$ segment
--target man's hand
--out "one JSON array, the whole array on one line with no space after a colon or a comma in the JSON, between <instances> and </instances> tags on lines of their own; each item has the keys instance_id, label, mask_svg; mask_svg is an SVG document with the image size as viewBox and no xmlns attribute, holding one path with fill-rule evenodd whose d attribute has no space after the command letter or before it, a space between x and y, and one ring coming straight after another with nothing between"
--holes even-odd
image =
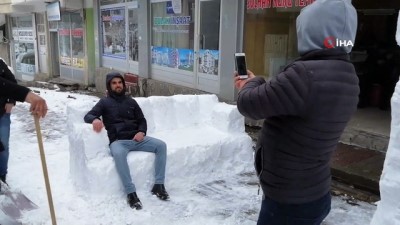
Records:
<instances>
[{"instance_id":1,"label":"man's hand","mask_svg":"<svg viewBox=\"0 0 400 225\"><path fill-rule=\"evenodd\" d=\"M238 75L237 71L235 71L234 76L234 81L235 87L239 90L241 90L246 83L251 79L255 77L254 73L249 70L247 70L248 78L246 79L240 79Z\"/></svg>"},{"instance_id":2,"label":"man's hand","mask_svg":"<svg viewBox=\"0 0 400 225\"><path fill-rule=\"evenodd\" d=\"M32 92L29 92L26 97L25 100L25 102L31 103L30 110L31 113L40 117L45 117L46 114L48 109L47 106L46 102L44 99L37 95Z\"/></svg>"},{"instance_id":3,"label":"man's hand","mask_svg":"<svg viewBox=\"0 0 400 225\"><path fill-rule=\"evenodd\" d=\"M136 133L136 134L133 139L135 141L139 142L143 140L145 135L144 132L140 132Z\"/></svg>"},{"instance_id":4,"label":"man's hand","mask_svg":"<svg viewBox=\"0 0 400 225\"><path fill-rule=\"evenodd\" d=\"M11 111L14 106L14 104L12 103L6 103L5 106L5 112L7 113L11 113Z\"/></svg>"},{"instance_id":5,"label":"man's hand","mask_svg":"<svg viewBox=\"0 0 400 225\"><path fill-rule=\"evenodd\" d=\"M95 119L95 121L94 119L92 123L93 127L93 130L98 133L101 132L101 131L104 126L103 122L99 119Z\"/></svg>"}]
</instances>

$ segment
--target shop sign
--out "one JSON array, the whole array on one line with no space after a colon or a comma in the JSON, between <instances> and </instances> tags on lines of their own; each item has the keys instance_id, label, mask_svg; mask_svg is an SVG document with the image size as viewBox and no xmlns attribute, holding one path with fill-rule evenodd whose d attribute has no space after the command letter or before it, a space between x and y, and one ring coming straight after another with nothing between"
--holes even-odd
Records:
<instances>
[{"instance_id":1,"label":"shop sign","mask_svg":"<svg viewBox=\"0 0 400 225\"><path fill-rule=\"evenodd\" d=\"M56 2L54 2L47 5L47 17L48 21L59 21L61 20L60 9L60 2L58 1Z\"/></svg>"},{"instance_id":2,"label":"shop sign","mask_svg":"<svg viewBox=\"0 0 400 225\"><path fill-rule=\"evenodd\" d=\"M83 37L83 30L82 28L78 28L76 29L72 29L71 31L71 35L74 37Z\"/></svg>"},{"instance_id":3,"label":"shop sign","mask_svg":"<svg viewBox=\"0 0 400 225\"><path fill-rule=\"evenodd\" d=\"M191 20L191 16L175 16L171 17L154 17L153 21L154 26L167 25L189 25Z\"/></svg>"},{"instance_id":4,"label":"shop sign","mask_svg":"<svg viewBox=\"0 0 400 225\"><path fill-rule=\"evenodd\" d=\"M59 29L58 31L60 36L69 36L71 31L70 29Z\"/></svg>"},{"instance_id":5,"label":"shop sign","mask_svg":"<svg viewBox=\"0 0 400 225\"><path fill-rule=\"evenodd\" d=\"M257 9L276 8L285 8L300 7L304 7L313 3L316 0L247 0L247 9Z\"/></svg>"},{"instance_id":6,"label":"shop sign","mask_svg":"<svg viewBox=\"0 0 400 225\"><path fill-rule=\"evenodd\" d=\"M13 39L19 41L30 42L34 41L33 32L32 30L25 30L17 29L13 29Z\"/></svg>"},{"instance_id":7,"label":"shop sign","mask_svg":"<svg viewBox=\"0 0 400 225\"><path fill-rule=\"evenodd\" d=\"M111 16L102 16L102 21L105 22L116 21L120 21L124 20L124 16L122 15L113 15Z\"/></svg>"}]
</instances>

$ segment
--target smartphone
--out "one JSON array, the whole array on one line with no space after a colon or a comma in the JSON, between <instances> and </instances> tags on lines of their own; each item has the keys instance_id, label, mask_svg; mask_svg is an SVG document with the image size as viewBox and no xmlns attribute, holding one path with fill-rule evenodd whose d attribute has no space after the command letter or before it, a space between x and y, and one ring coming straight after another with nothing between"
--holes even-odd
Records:
<instances>
[{"instance_id":1,"label":"smartphone","mask_svg":"<svg viewBox=\"0 0 400 225\"><path fill-rule=\"evenodd\" d=\"M245 53L235 53L235 62L236 70L240 79L246 79L248 78L247 71L245 55Z\"/></svg>"}]
</instances>

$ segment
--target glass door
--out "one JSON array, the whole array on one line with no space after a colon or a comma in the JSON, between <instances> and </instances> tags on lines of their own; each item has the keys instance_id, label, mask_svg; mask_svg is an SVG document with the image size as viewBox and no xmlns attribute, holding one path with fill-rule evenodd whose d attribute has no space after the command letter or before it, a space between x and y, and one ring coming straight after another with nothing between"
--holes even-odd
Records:
<instances>
[{"instance_id":1,"label":"glass door","mask_svg":"<svg viewBox=\"0 0 400 225\"><path fill-rule=\"evenodd\" d=\"M133 2L128 3L128 8L127 31L127 39L126 37L127 42L126 47L127 45L127 54L128 64L129 66L128 71L136 73L138 72L138 48L139 50L138 41L138 5L137 1L133 1Z\"/></svg>"},{"instance_id":2,"label":"glass door","mask_svg":"<svg viewBox=\"0 0 400 225\"><path fill-rule=\"evenodd\" d=\"M197 56L196 70L197 76L197 84L199 89L214 93L218 93L219 89L219 58L220 16L221 0L198 0L199 5L197 21L199 22L197 28L197 50L196 48Z\"/></svg>"}]
</instances>

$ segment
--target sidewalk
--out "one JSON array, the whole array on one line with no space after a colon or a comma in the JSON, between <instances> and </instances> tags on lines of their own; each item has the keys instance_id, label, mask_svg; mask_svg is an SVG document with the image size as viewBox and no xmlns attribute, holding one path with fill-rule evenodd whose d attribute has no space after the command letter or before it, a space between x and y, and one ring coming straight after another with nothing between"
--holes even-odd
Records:
<instances>
[{"instance_id":1,"label":"sidewalk","mask_svg":"<svg viewBox=\"0 0 400 225\"><path fill-rule=\"evenodd\" d=\"M332 157L331 169L332 171L332 176L336 179L345 183L350 184L357 188L371 192L375 194L379 195L379 182L382 171L385 158L385 152L376 151L340 143L337 149L334 153Z\"/></svg>"}]
</instances>

